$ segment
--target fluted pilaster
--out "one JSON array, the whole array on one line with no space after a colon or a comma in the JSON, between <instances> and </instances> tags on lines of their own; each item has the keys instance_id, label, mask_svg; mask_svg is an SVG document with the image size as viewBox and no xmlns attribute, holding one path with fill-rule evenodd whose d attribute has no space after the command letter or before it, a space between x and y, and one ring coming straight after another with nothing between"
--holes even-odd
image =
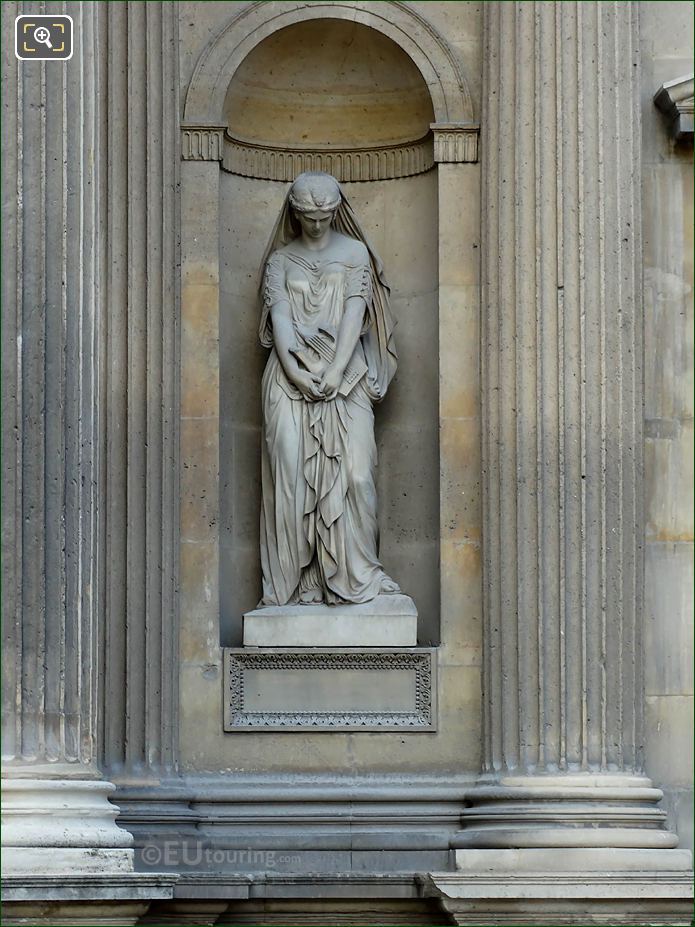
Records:
<instances>
[{"instance_id":1,"label":"fluted pilaster","mask_svg":"<svg viewBox=\"0 0 695 927\"><path fill-rule=\"evenodd\" d=\"M105 215L104 268L105 319L102 348L106 366L102 390L104 458L104 530L102 547L105 582L105 646L103 656L103 761L111 776L122 777L162 774L176 765L178 681L177 631L179 260L178 176L179 172L177 11L174 2L149 3L139 1L107 5L102 20L102 54L107 77L106 102L109 116L102 138L104 171L101 192Z\"/></svg>"},{"instance_id":2,"label":"fluted pilaster","mask_svg":"<svg viewBox=\"0 0 695 927\"><path fill-rule=\"evenodd\" d=\"M95 350L98 323L96 223L97 174L95 124L98 95L95 16L78 4L67 4L82 35L70 68L53 62L17 62L9 42L5 64L5 100L3 231L5 260L3 365L4 381L4 558L3 736L5 759L16 769L21 766L82 767L82 775L95 775L98 582L96 572L98 540L93 517L98 465L98 416ZM39 3L22 6L21 12L44 11Z\"/></svg>"},{"instance_id":3,"label":"fluted pilaster","mask_svg":"<svg viewBox=\"0 0 695 927\"><path fill-rule=\"evenodd\" d=\"M23 5L22 13L69 12L76 26L75 52L70 62L17 62L6 42L3 199L4 295L3 382L4 513L3 684L3 846L3 872L65 869L127 872L132 866L131 836L113 824L118 809L106 800L115 787L101 779L97 766L97 693L100 574L98 565L99 419L99 179L98 134L100 95L97 9L81 3ZM17 5L7 3L2 11L6 33L10 35Z\"/></svg>"},{"instance_id":4,"label":"fluted pilaster","mask_svg":"<svg viewBox=\"0 0 695 927\"><path fill-rule=\"evenodd\" d=\"M75 52L70 62L17 62L7 45L4 227L5 265L14 271L4 276L4 504L5 582L3 704L4 843L14 849L6 858L13 869L62 867L132 870L131 836L113 824L118 809L106 800L115 787L101 779L97 762L116 774L159 775L175 766L177 685L176 558L178 523L177 427L178 353L178 53L175 5L137 2L107 7L78 3L24 6L22 12L70 12L75 24ZM3 8L10 32L16 11Z\"/></svg>"},{"instance_id":5,"label":"fluted pilaster","mask_svg":"<svg viewBox=\"0 0 695 927\"><path fill-rule=\"evenodd\" d=\"M642 435L642 340L637 14L632 3L486 3L483 163L483 420L485 576L484 767L490 787L481 789L464 821L463 846L517 846L548 845L673 846L676 838L662 830L664 814L654 806L661 794L642 774ZM577 826L607 825L589 837Z\"/></svg>"}]
</instances>

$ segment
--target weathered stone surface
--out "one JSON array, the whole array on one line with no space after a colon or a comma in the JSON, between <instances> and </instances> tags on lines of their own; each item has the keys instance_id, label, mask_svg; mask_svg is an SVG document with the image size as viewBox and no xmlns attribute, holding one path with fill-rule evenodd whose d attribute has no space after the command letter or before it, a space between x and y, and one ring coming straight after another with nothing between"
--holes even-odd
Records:
<instances>
[{"instance_id":1,"label":"weathered stone surface","mask_svg":"<svg viewBox=\"0 0 695 927\"><path fill-rule=\"evenodd\" d=\"M3 923L10 925L39 925L49 927L60 925L67 927L109 925L135 925L154 899L171 899L177 876L163 873L122 873L78 875L70 870L52 874L12 875L2 878L3 906Z\"/></svg>"},{"instance_id":2,"label":"weathered stone surface","mask_svg":"<svg viewBox=\"0 0 695 927\"><path fill-rule=\"evenodd\" d=\"M645 692L647 696L693 696L693 631L692 614L693 592L693 568L691 543L660 542L648 544L646 548L645 591ZM648 725L648 742L658 734L653 725Z\"/></svg>"}]
</instances>

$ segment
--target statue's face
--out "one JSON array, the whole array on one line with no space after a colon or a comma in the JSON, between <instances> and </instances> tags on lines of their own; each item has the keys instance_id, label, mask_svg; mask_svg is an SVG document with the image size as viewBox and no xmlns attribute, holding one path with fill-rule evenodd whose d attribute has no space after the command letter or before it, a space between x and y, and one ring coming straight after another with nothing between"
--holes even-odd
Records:
<instances>
[{"instance_id":1,"label":"statue's face","mask_svg":"<svg viewBox=\"0 0 695 927\"><path fill-rule=\"evenodd\" d=\"M302 212L294 213L305 235L310 238L316 240L321 239L328 231L334 216L334 211L326 212L318 210L306 213Z\"/></svg>"}]
</instances>

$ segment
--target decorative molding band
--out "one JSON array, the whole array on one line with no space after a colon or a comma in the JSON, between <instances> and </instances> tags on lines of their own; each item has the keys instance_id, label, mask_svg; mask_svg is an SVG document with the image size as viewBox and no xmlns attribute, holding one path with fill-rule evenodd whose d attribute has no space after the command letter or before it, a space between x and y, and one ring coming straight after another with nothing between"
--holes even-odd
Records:
<instances>
[{"instance_id":1,"label":"decorative molding band","mask_svg":"<svg viewBox=\"0 0 695 927\"><path fill-rule=\"evenodd\" d=\"M471 123L436 123L431 126L432 132L416 142L368 149L333 149L275 148L232 137L222 125L182 125L182 160L221 161L223 169L237 175L285 182L294 180L299 173L309 170L318 170L333 174L340 182L351 182L396 179L429 171L437 163L474 163L478 161L478 146L479 126Z\"/></svg>"},{"instance_id":2,"label":"decorative molding band","mask_svg":"<svg viewBox=\"0 0 695 927\"><path fill-rule=\"evenodd\" d=\"M182 160L222 161L223 157L225 126L182 125L181 146Z\"/></svg>"},{"instance_id":3,"label":"decorative molding band","mask_svg":"<svg viewBox=\"0 0 695 927\"><path fill-rule=\"evenodd\" d=\"M224 146L223 168L228 172L243 176L279 181L293 181L302 171L312 170L330 173L342 182L383 180L411 176L430 170L434 165L432 134L428 133L425 137L412 143L368 149L340 149L324 150L293 148L282 149L258 145L225 135Z\"/></svg>"},{"instance_id":4,"label":"decorative molding band","mask_svg":"<svg viewBox=\"0 0 695 927\"><path fill-rule=\"evenodd\" d=\"M125 782L118 785L114 800L121 810L121 815L126 816L131 805L144 809L142 813L149 819L150 813L157 817L157 806L161 806L165 816L170 803L181 803L190 818L190 802L198 805L204 795L206 801L231 804L238 809L240 803L272 804L277 801L296 802L300 805L313 802L390 802L412 808L412 801L432 803L455 803L459 809L478 785L480 774L471 772L452 773L443 781L434 774L410 773L406 779L396 771L378 774L349 774L331 771L305 773L295 772L290 783L283 772L230 772L221 779L213 772L187 773L160 779L156 784Z\"/></svg>"},{"instance_id":5,"label":"decorative molding band","mask_svg":"<svg viewBox=\"0 0 695 927\"><path fill-rule=\"evenodd\" d=\"M367 651L342 648L261 648L224 649L226 689L224 731L251 730L265 731L290 730L436 730L436 673L435 648L380 649ZM293 699L293 692L303 692Z\"/></svg>"},{"instance_id":6,"label":"decorative molding band","mask_svg":"<svg viewBox=\"0 0 695 927\"><path fill-rule=\"evenodd\" d=\"M434 137L434 161L438 163L476 163L478 159L478 148L479 126L475 124L455 123L436 123L431 125Z\"/></svg>"},{"instance_id":7,"label":"decorative molding band","mask_svg":"<svg viewBox=\"0 0 695 927\"><path fill-rule=\"evenodd\" d=\"M667 830L666 812L657 806L664 793L644 777L603 774L585 777L567 775L554 777L542 776L516 777L493 786L481 785L467 793L468 804L462 813L462 829L451 842L453 848L609 847L669 849L678 845L678 836Z\"/></svg>"},{"instance_id":8,"label":"decorative molding band","mask_svg":"<svg viewBox=\"0 0 695 927\"><path fill-rule=\"evenodd\" d=\"M654 103L666 116L669 122L669 130L672 136L678 141L689 141L692 145L694 126L695 76L691 73L680 78L664 83L655 94Z\"/></svg>"}]
</instances>

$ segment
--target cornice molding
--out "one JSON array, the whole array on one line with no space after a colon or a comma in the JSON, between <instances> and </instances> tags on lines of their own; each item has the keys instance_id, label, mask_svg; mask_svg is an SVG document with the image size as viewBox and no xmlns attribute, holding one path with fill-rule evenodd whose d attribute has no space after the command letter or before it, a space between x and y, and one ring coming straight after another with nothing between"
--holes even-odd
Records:
<instances>
[{"instance_id":1,"label":"cornice molding","mask_svg":"<svg viewBox=\"0 0 695 927\"><path fill-rule=\"evenodd\" d=\"M225 125L182 125L181 130L181 155L183 160L221 161L223 156Z\"/></svg>"},{"instance_id":2,"label":"cornice molding","mask_svg":"<svg viewBox=\"0 0 695 927\"><path fill-rule=\"evenodd\" d=\"M231 136L225 127L220 125L182 125L182 160L219 161L224 170L238 175L277 181L292 181L300 173L307 170L326 171L342 182L384 180L411 176L428 171L437 163L475 163L478 159L479 125L470 123L434 123L427 135L418 140L377 147L320 149L302 146L280 148Z\"/></svg>"},{"instance_id":3,"label":"cornice molding","mask_svg":"<svg viewBox=\"0 0 695 927\"><path fill-rule=\"evenodd\" d=\"M430 126L434 137L434 160L438 163L474 163L478 161L478 147L479 125L471 123L435 123Z\"/></svg>"},{"instance_id":4,"label":"cornice molding","mask_svg":"<svg viewBox=\"0 0 695 927\"><path fill-rule=\"evenodd\" d=\"M667 116L670 134L678 141L693 141L695 80L695 75L691 73L663 84L654 96L654 104Z\"/></svg>"},{"instance_id":5,"label":"cornice molding","mask_svg":"<svg viewBox=\"0 0 695 927\"><path fill-rule=\"evenodd\" d=\"M393 179L415 175L431 169L434 164L432 136L430 132L422 139L407 143L369 148L337 149L279 148L260 145L233 137L226 133L222 166L226 171L243 176L279 181L292 181L299 173L309 170L322 171L334 175L340 182L382 180Z\"/></svg>"}]
</instances>

